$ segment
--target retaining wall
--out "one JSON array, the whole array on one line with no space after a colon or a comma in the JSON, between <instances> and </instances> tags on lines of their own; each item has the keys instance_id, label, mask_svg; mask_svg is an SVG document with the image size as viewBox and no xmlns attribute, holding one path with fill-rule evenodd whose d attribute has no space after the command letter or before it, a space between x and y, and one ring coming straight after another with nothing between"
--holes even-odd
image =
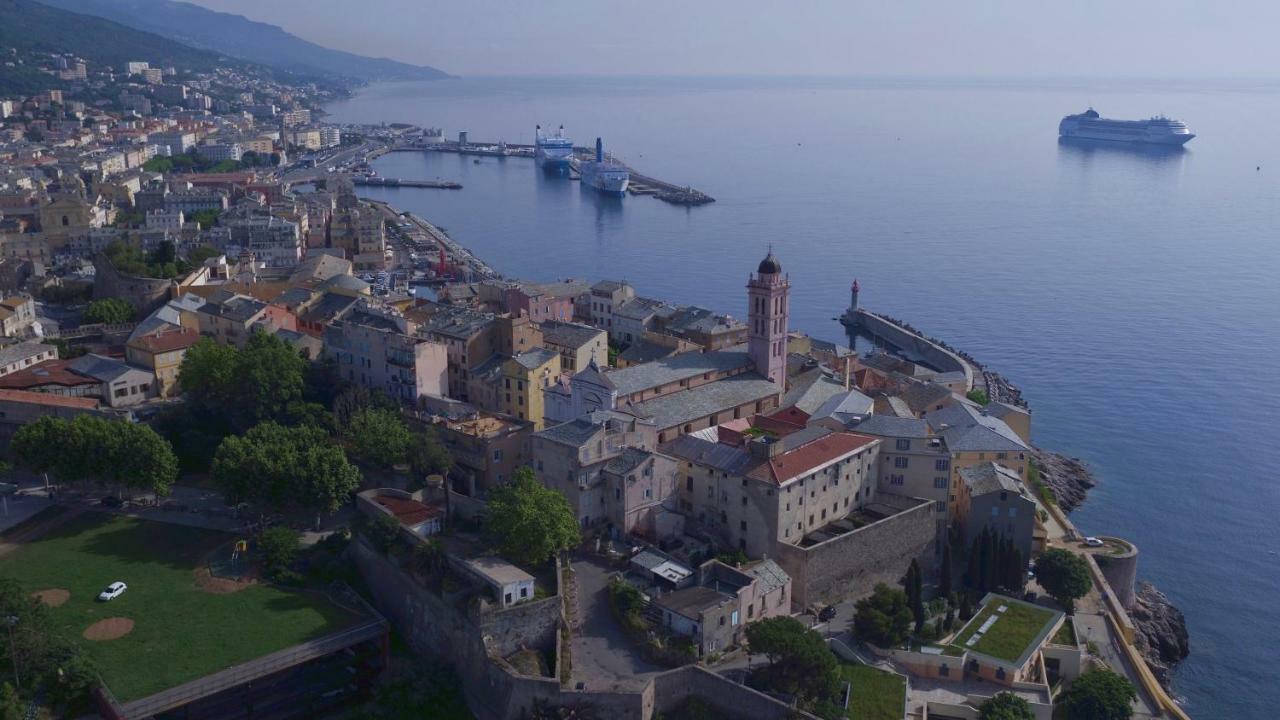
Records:
<instances>
[{"instance_id":1,"label":"retaining wall","mask_svg":"<svg viewBox=\"0 0 1280 720\"><path fill-rule=\"evenodd\" d=\"M803 608L818 602L830 602L869 595L877 583L896 585L905 574L912 560L917 560L926 577L933 572L934 556L933 548L937 532L933 502L923 499L880 494L875 502L900 509L897 514L822 543L805 548L785 543L775 543L773 558L792 578L793 602Z\"/></svg>"},{"instance_id":2,"label":"retaining wall","mask_svg":"<svg viewBox=\"0 0 1280 720\"><path fill-rule=\"evenodd\" d=\"M1123 544L1129 550L1119 555L1113 555L1096 553L1092 555L1103 575L1114 592L1118 601L1127 610L1132 609L1136 600L1135 584L1138 561L1138 550L1133 544L1120 538L1107 536L1099 539Z\"/></svg>"}]
</instances>

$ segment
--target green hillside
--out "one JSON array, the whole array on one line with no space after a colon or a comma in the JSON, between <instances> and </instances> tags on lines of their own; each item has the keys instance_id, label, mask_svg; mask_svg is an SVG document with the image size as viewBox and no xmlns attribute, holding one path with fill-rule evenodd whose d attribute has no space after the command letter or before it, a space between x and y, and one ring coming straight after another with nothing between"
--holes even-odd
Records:
<instances>
[{"instance_id":1,"label":"green hillside","mask_svg":"<svg viewBox=\"0 0 1280 720\"><path fill-rule=\"evenodd\" d=\"M8 66L12 61L11 49L17 49L17 58L26 59L34 52L73 53L85 59L96 70L108 65L121 70L128 61L146 61L155 66L171 66L181 71L207 71L217 66L249 68L250 64L238 59L230 59L213 52L192 48L154 34L137 30L97 17L70 12L27 0L0 0L0 47L6 64L0 64L0 97L33 92L42 89L62 87L63 83L55 77L41 73L33 65Z\"/></svg>"}]
</instances>

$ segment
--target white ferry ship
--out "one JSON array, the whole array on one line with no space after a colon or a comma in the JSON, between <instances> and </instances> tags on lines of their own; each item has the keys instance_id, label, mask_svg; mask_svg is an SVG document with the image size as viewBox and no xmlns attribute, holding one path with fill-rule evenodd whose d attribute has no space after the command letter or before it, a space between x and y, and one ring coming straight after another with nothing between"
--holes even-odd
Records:
<instances>
[{"instance_id":1,"label":"white ferry ship","mask_svg":"<svg viewBox=\"0 0 1280 720\"><path fill-rule=\"evenodd\" d=\"M605 194L621 196L625 194L629 185L629 172L627 168L610 158L605 157L601 138L597 138L595 160L581 162L580 166L581 180L584 186Z\"/></svg>"},{"instance_id":2,"label":"white ferry ship","mask_svg":"<svg viewBox=\"0 0 1280 720\"><path fill-rule=\"evenodd\" d=\"M547 172L556 173L567 173L573 153L572 141L565 137L562 124L553 136L545 135L538 124L535 131L535 145L534 156L537 166Z\"/></svg>"},{"instance_id":3,"label":"white ferry ship","mask_svg":"<svg viewBox=\"0 0 1280 720\"><path fill-rule=\"evenodd\" d=\"M1059 128L1060 137L1067 138L1173 146L1184 145L1195 137L1184 122L1159 116L1146 120L1118 120L1103 118L1091 107L1083 113L1065 116L1061 121Z\"/></svg>"}]
</instances>

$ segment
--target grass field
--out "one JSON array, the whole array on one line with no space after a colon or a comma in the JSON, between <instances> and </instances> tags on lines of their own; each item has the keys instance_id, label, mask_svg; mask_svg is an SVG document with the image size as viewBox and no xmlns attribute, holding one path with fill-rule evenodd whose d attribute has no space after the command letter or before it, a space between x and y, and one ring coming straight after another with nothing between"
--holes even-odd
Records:
<instances>
[{"instance_id":1,"label":"grass field","mask_svg":"<svg viewBox=\"0 0 1280 720\"><path fill-rule=\"evenodd\" d=\"M287 592L260 583L229 594L212 594L197 588L195 572L205 556L234 537L220 532L88 512L0 560L0 575L16 578L30 592L61 587L71 592L68 602L50 611L56 625L86 648L99 664L104 681L121 703L131 701L225 668L331 632L356 620L355 616L316 595ZM124 617L134 620L133 632L114 640L96 642L83 639L84 628L107 617ZM119 579L129 587L124 595L106 604L95 600L102 588Z\"/></svg>"},{"instance_id":2,"label":"grass field","mask_svg":"<svg viewBox=\"0 0 1280 720\"><path fill-rule=\"evenodd\" d=\"M901 720L905 711L905 681L902 677L863 664L841 663L841 678L851 684L851 695L847 713L848 720Z\"/></svg>"},{"instance_id":3,"label":"grass field","mask_svg":"<svg viewBox=\"0 0 1280 720\"><path fill-rule=\"evenodd\" d=\"M957 648L966 649L1011 662L1018 661L1029 645L1055 616L1053 611L994 596L956 637L953 643ZM965 645L968 640L992 615L999 618L981 638L971 647ZM1005 613L996 612L1001 605L1008 606Z\"/></svg>"}]
</instances>

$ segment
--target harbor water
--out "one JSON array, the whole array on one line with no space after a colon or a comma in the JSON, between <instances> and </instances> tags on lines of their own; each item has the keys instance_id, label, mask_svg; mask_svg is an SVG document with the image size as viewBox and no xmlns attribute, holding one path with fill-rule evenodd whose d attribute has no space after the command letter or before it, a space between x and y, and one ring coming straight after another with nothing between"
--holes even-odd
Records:
<instances>
[{"instance_id":1,"label":"harbor water","mask_svg":"<svg viewBox=\"0 0 1280 720\"><path fill-rule=\"evenodd\" d=\"M1280 424L1275 378L1280 376L1280 137L1271 126L1280 113L1280 83L899 80L484 78L376 86L329 109L336 122L405 122L468 131L472 140L531 143L535 124L560 125L581 146L600 134L614 154L648 175L702 190L718 199L713 205L686 209L644 197L607 198L537 172L532 161L424 153L389 154L375 164L382 176L459 181L464 190L364 188L361 193L427 217L502 273L537 280L569 277L627 279L643 294L745 315L746 277L771 245L793 282L793 327L837 341L850 281L860 278L863 303L965 350L1020 385L1033 407L1036 444L1086 460L1102 481L1073 517L1084 532L1125 536L1141 548L1140 578L1154 581L1187 614L1193 653L1175 675L1175 691L1195 717L1263 718L1280 679L1274 600L1280 596L1279 445L1266 435ZM1108 117L1141 118L1161 113L1185 121L1197 136L1184 151L1143 151L1123 146L1059 144L1058 119L1092 105Z\"/></svg>"}]
</instances>

